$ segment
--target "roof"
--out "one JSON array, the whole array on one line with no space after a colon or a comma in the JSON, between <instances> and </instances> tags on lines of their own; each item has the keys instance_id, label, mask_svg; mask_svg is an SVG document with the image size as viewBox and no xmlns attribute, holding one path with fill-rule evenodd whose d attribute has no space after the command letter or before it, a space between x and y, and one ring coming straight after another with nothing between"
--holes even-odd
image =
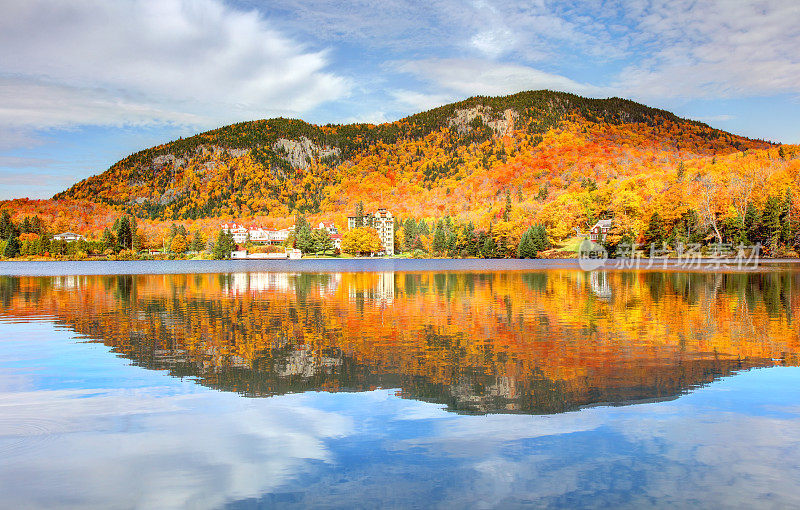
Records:
<instances>
[{"instance_id":1,"label":"roof","mask_svg":"<svg viewBox=\"0 0 800 510\"><path fill-rule=\"evenodd\" d=\"M605 220L598 220L594 227L609 228L612 226L612 220L608 219L603 219Z\"/></svg>"}]
</instances>

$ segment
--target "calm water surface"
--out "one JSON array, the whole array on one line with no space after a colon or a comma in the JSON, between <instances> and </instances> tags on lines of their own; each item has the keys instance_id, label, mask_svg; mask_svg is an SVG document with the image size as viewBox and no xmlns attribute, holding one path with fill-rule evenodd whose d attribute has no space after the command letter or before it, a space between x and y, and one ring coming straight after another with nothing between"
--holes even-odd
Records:
<instances>
[{"instance_id":1,"label":"calm water surface","mask_svg":"<svg viewBox=\"0 0 800 510\"><path fill-rule=\"evenodd\" d=\"M756 273L579 271L568 262L503 262L491 271L485 262L324 261L290 265L219 263L0 264L0 419L0 508L246 508L299 507L345 508L688 507L786 508L800 506L800 271L780 264Z\"/></svg>"}]
</instances>

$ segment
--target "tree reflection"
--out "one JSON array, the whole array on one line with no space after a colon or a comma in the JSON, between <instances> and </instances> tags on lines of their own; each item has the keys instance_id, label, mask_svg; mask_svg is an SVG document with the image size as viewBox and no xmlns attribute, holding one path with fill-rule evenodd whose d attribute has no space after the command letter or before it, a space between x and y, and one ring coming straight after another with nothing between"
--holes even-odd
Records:
<instances>
[{"instance_id":1,"label":"tree reflection","mask_svg":"<svg viewBox=\"0 0 800 510\"><path fill-rule=\"evenodd\" d=\"M505 412L554 413L597 404L622 404L674 397L744 368L798 364L798 327L793 318L798 305L798 273L581 272L564 270L543 272L355 273L331 274L247 273L216 275L150 275L0 278L0 299L5 317L49 316L142 366L196 379L201 384L254 397L313 390L361 391L382 387L397 388L400 396L444 404L451 410L469 413Z\"/></svg>"}]
</instances>

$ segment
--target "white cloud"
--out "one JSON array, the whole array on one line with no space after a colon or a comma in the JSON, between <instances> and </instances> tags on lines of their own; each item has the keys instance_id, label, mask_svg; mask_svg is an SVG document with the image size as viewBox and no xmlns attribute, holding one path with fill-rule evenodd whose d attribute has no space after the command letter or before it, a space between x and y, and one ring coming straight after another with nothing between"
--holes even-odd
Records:
<instances>
[{"instance_id":1,"label":"white cloud","mask_svg":"<svg viewBox=\"0 0 800 510\"><path fill-rule=\"evenodd\" d=\"M701 2L686 0L650 3L628 14L635 29L624 36L631 44L644 51L644 57L630 65L619 74L616 85L622 92L646 97L697 97L701 98L758 96L785 93L800 93L800 57L796 50L800 45L800 4L793 0L732 2L721 0Z\"/></svg>"},{"instance_id":2,"label":"white cloud","mask_svg":"<svg viewBox=\"0 0 800 510\"><path fill-rule=\"evenodd\" d=\"M288 396L277 399L245 399L229 393L176 394L174 388L151 388L139 389L44 390L0 393L0 407L10 419L0 418L0 436L4 438L0 482L5 504L12 508L218 508L233 500L254 498L273 490L310 468L313 463L334 461L325 441L354 433L354 423L347 417L305 406L303 396Z\"/></svg>"},{"instance_id":3,"label":"white cloud","mask_svg":"<svg viewBox=\"0 0 800 510\"><path fill-rule=\"evenodd\" d=\"M403 110L409 109L415 113L432 109L450 102L455 99L452 95L442 94L427 94L409 90L392 90L390 94L396 102L400 104Z\"/></svg>"},{"instance_id":4,"label":"white cloud","mask_svg":"<svg viewBox=\"0 0 800 510\"><path fill-rule=\"evenodd\" d=\"M410 61L399 64L398 69L429 81L446 90L465 95L504 95L526 90L548 89L588 94L598 94L602 89L586 84L580 83L563 76L542 71L531 67L514 64L499 63L488 60L444 59L446 60L432 59L428 60Z\"/></svg>"},{"instance_id":5,"label":"white cloud","mask_svg":"<svg viewBox=\"0 0 800 510\"><path fill-rule=\"evenodd\" d=\"M39 128L87 124L137 124L153 122L172 122L199 126L309 110L322 103L344 96L349 90L348 81L326 70L329 63L326 53L309 51L275 31L256 11L244 12L227 7L219 0L125 0L114 2L87 0L54 3L43 0L5 4L0 22L0 124Z\"/></svg>"}]
</instances>

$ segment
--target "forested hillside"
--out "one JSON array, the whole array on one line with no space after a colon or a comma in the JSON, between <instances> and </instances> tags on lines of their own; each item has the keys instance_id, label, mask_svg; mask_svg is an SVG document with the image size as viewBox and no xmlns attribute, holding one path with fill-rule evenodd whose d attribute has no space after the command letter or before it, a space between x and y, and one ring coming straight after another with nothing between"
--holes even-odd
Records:
<instances>
[{"instance_id":1,"label":"forested hillside","mask_svg":"<svg viewBox=\"0 0 800 510\"><path fill-rule=\"evenodd\" d=\"M475 97L385 124L317 125L283 118L235 124L138 152L116 163L108 171L85 180L53 198L57 201L88 201L139 217L145 224L178 221L207 228L219 219L261 222L268 225L286 225L296 213L345 225L345 217L362 201L367 211L382 206L389 208L397 219L437 220L448 216L456 223L504 233L513 243L531 223L544 225L551 240L563 239L603 218L613 218L617 236L625 233L641 240L656 215L667 236L678 230L719 241L741 236L747 214L776 214L774 220L797 223L797 188L800 169L798 146L782 146L741 137L624 99L588 99L565 93L533 91L502 97ZM785 243L795 236L794 230L780 234Z\"/></svg>"}]
</instances>

